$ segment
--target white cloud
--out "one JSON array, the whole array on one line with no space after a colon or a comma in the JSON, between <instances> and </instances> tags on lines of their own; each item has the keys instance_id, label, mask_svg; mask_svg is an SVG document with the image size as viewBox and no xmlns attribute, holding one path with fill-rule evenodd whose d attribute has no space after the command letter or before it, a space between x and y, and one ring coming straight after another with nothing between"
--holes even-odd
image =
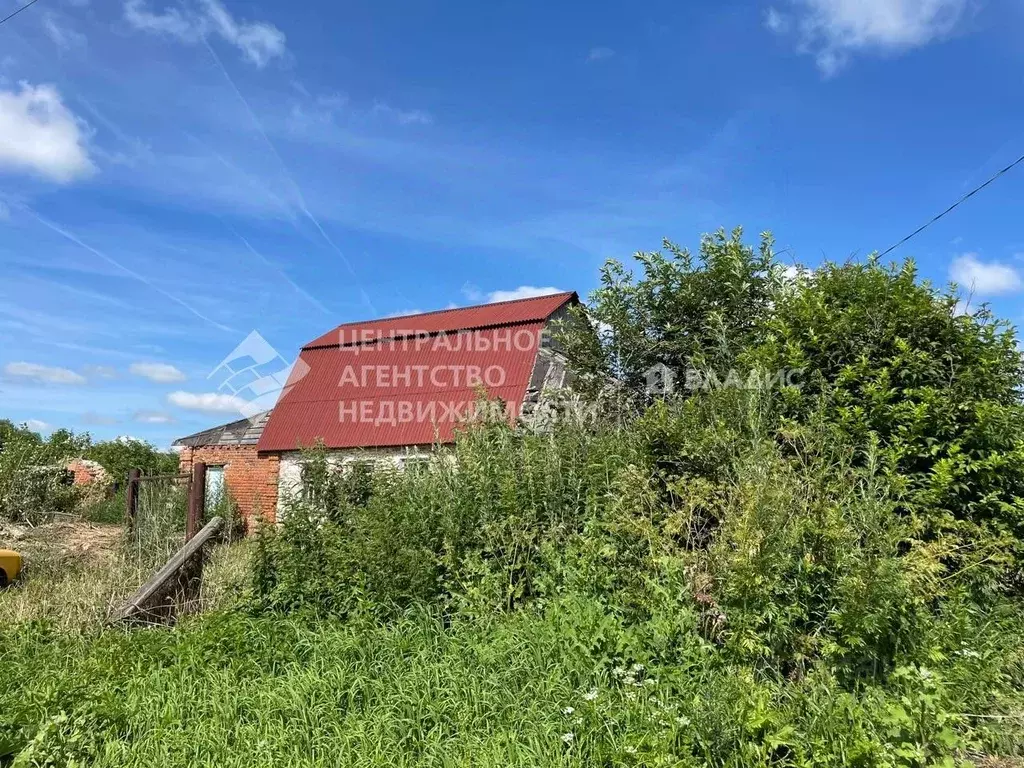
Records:
<instances>
[{"instance_id":1,"label":"white cloud","mask_svg":"<svg viewBox=\"0 0 1024 768\"><path fill-rule=\"evenodd\" d=\"M58 21L56 14L48 13L43 16L43 27L45 32L60 50L68 50L85 46L87 38L83 34Z\"/></svg>"},{"instance_id":2,"label":"white cloud","mask_svg":"<svg viewBox=\"0 0 1024 768\"><path fill-rule=\"evenodd\" d=\"M349 103L347 95L339 93L331 93L313 97L301 83L294 83L293 87L298 91L301 101L292 102L287 123L288 128L294 132L300 134L313 132L319 129L330 129Z\"/></svg>"},{"instance_id":3,"label":"white cloud","mask_svg":"<svg viewBox=\"0 0 1024 768\"><path fill-rule=\"evenodd\" d=\"M434 123L434 116L425 109L396 107L378 98L368 105L352 103L347 95L335 92L315 96L299 82L292 85L300 96L291 104L286 122L288 129L298 135L314 138L320 136L334 136L337 129L346 129L353 124L365 125L371 121L375 123L388 122L403 126L430 125Z\"/></svg>"},{"instance_id":4,"label":"white cloud","mask_svg":"<svg viewBox=\"0 0 1024 768\"><path fill-rule=\"evenodd\" d=\"M544 296L563 292L563 290L555 287L537 287L525 285L511 290L499 290L489 293L487 297L487 302L492 303Z\"/></svg>"},{"instance_id":5,"label":"white cloud","mask_svg":"<svg viewBox=\"0 0 1024 768\"><path fill-rule=\"evenodd\" d=\"M416 109L400 109L380 101L376 101L373 106L372 110L374 114L386 117L402 125L411 125L415 124L426 125L433 123L433 116L424 110Z\"/></svg>"},{"instance_id":6,"label":"white cloud","mask_svg":"<svg viewBox=\"0 0 1024 768\"><path fill-rule=\"evenodd\" d=\"M5 365L3 371L6 376L13 378L27 379L38 383L79 385L87 383L85 377L69 369L49 366L26 362L12 362Z\"/></svg>"},{"instance_id":7,"label":"white cloud","mask_svg":"<svg viewBox=\"0 0 1024 768\"><path fill-rule=\"evenodd\" d=\"M169 6L159 13L150 11L145 0L126 0L124 7L124 19L137 30L173 37L188 44L197 44L210 35L216 35L242 52L243 56L258 67L263 67L273 59L284 55L286 51L286 37L282 31L270 23L242 21L236 20L218 0L197 0L188 6L179 7Z\"/></svg>"},{"instance_id":8,"label":"white cloud","mask_svg":"<svg viewBox=\"0 0 1024 768\"><path fill-rule=\"evenodd\" d=\"M770 7L765 14L765 25L771 31L777 34L781 34L787 32L789 28L789 21L788 17L773 7Z\"/></svg>"},{"instance_id":9,"label":"white cloud","mask_svg":"<svg viewBox=\"0 0 1024 768\"><path fill-rule=\"evenodd\" d=\"M390 318L418 315L430 311L438 311L436 310L425 310L418 308L412 308L386 314L385 317ZM447 310L458 309L459 305L453 302L450 302L442 309Z\"/></svg>"},{"instance_id":10,"label":"white cloud","mask_svg":"<svg viewBox=\"0 0 1024 768\"><path fill-rule=\"evenodd\" d=\"M604 60L612 57L615 55L615 51L609 47L599 46L591 48L588 53L587 60L589 62Z\"/></svg>"},{"instance_id":11,"label":"white cloud","mask_svg":"<svg viewBox=\"0 0 1024 768\"><path fill-rule=\"evenodd\" d=\"M184 409L210 413L233 413L240 412L248 404L243 399L227 394L214 392L204 393L193 393L182 391L176 391L168 394L168 403Z\"/></svg>"},{"instance_id":12,"label":"white cloud","mask_svg":"<svg viewBox=\"0 0 1024 768\"><path fill-rule=\"evenodd\" d=\"M820 70L827 76L833 75L845 65L853 54L866 52L893 54L920 47L949 36L964 14L969 0L791 0L792 15L770 8L765 18L765 25L775 34L788 34L791 30L797 37L799 50L814 55Z\"/></svg>"},{"instance_id":13,"label":"white cloud","mask_svg":"<svg viewBox=\"0 0 1024 768\"><path fill-rule=\"evenodd\" d=\"M112 379L116 378L118 374L116 369L110 366L97 365L84 366L83 371L87 376L91 378Z\"/></svg>"},{"instance_id":14,"label":"white cloud","mask_svg":"<svg viewBox=\"0 0 1024 768\"><path fill-rule=\"evenodd\" d=\"M950 267L950 278L965 290L978 295L989 295L1011 293L1020 290L1024 284L1020 273L1012 266L998 262L982 262L975 253L965 253L955 258Z\"/></svg>"},{"instance_id":15,"label":"white cloud","mask_svg":"<svg viewBox=\"0 0 1024 768\"><path fill-rule=\"evenodd\" d=\"M133 420L136 422L146 424L169 424L174 422L174 418L169 414L161 412L151 411L142 411L134 413Z\"/></svg>"},{"instance_id":16,"label":"white cloud","mask_svg":"<svg viewBox=\"0 0 1024 768\"><path fill-rule=\"evenodd\" d=\"M169 383L185 381L187 377L184 373L174 366L166 363L144 362L138 362L130 365L129 370L133 375L140 376L156 383Z\"/></svg>"},{"instance_id":17,"label":"white cloud","mask_svg":"<svg viewBox=\"0 0 1024 768\"><path fill-rule=\"evenodd\" d=\"M273 58L284 55L286 35L273 25L263 22L237 22L218 0L200 0L200 5L205 11L207 18L212 21L215 30L223 39L239 48L248 59L258 67L264 66Z\"/></svg>"},{"instance_id":18,"label":"white cloud","mask_svg":"<svg viewBox=\"0 0 1024 768\"><path fill-rule=\"evenodd\" d=\"M52 429L51 425L47 422L36 419L29 419L24 422L24 425L30 430L36 432L44 432Z\"/></svg>"},{"instance_id":19,"label":"white cloud","mask_svg":"<svg viewBox=\"0 0 1024 768\"><path fill-rule=\"evenodd\" d=\"M81 415L81 421L83 424L96 426L107 425L113 425L118 423L118 418L89 411Z\"/></svg>"},{"instance_id":20,"label":"white cloud","mask_svg":"<svg viewBox=\"0 0 1024 768\"><path fill-rule=\"evenodd\" d=\"M193 43L200 42L202 35L197 20L187 16L179 8L171 7L166 8L162 13L151 13L143 0L126 0L124 8L124 15L127 22L136 29L152 33L176 37L186 42Z\"/></svg>"},{"instance_id":21,"label":"white cloud","mask_svg":"<svg viewBox=\"0 0 1024 768\"><path fill-rule=\"evenodd\" d=\"M92 173L95 167L89 157L86 145L87 126L65 106L55 86L46 84L37 86L22 82L17 90L0 90L0 169L33 172L58 182L65 183Z\"/></svg>"},{"instance_id":22,"label":"white cloud","mask_svg":"<svg viewBox=\"0 0 1024 768\"><path fill-rule=\"evenodd\" d=\"M786 266L782 272L783 279L789 282L793 282L797 280L802 276L812 276L815 270L808 268L801 264L792 264Z\"/></svg>"}]
</instances>

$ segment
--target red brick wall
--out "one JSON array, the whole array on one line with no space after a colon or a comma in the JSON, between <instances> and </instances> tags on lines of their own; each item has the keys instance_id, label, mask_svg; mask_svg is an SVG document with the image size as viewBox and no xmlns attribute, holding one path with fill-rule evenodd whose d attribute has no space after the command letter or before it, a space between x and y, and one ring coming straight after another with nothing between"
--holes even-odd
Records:
<instances>
[{"instance_id":1,"label":"red brick wall","mask_svg":"<svg viewBox=\"0 0 1024 768\"><path fill-rule=\"evenodd\" d=\"M97 481L101 481L106 480L107 473L99 465L94 462L87 462L80 459L75 459L68 463L66 469L74 474L74 485L87 485Z\"/></svg>"},{"instance_id":2,"label":"red brick wall","mask_svg":"<svg viewBox=\"0 0 1024 768\"><path fill-rule=\"evenodd\" d=\"M235 501L250 528L257 513L267 520L272 521L276 519L279 467L279 456L275 454L258 454L255 446L211 446L196 448L183 447L180 457L180 472L191 473L193 462L201 461L210 466L224 466L224 486Z\"/></svg>"}]
</instances>

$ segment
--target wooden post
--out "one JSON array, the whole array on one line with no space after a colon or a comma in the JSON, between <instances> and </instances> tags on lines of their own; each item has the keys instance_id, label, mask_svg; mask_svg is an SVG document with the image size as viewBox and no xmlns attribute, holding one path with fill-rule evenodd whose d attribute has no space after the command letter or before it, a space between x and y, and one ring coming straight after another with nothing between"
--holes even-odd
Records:
<instances>
[{"instance_id":1,"label":"wooden post","mask_svg":"<svg viewBox=\"0 0 1024 768\"><path fill-rule=\"evenodd\" d=\"M139 489L141 473L140 469L130 469L128 475L128 480L126 490L126 523L129 533L135 530L137 512Z\"/></svg>"},{"instance_id":2,"label":"wooden post","mask_svg":"<svg viewBox=\"0 0 1024 768\"><path fill-rule=\"evenodd\" d=\"M204 524L206 487L206 462L194 462L192 470L185 539L186 543L191 540Z\"/></svg>"},{"instance_id":3,"label":"wooden post","mask_svg":"<svg viewBox=\"0 0 1024 768\"><path fill-rule=\"evenodd\" d=\"M224 524L223 518L215 517L190 541L182 546L138 591L113 614L111 622L127 620L149 622L173 619L180 607L186 607L200 595L202 564L207 546L211 545Z\"/></svg>"}]
</instances>

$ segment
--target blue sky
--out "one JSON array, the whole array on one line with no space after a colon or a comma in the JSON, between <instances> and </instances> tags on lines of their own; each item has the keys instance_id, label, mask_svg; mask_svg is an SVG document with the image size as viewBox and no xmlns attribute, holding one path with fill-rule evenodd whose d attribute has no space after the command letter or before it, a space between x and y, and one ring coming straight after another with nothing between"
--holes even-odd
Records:
<instances>
[{"instance_id":1,"label":"blue sky","mask_svg":"<svg viewBox=\"0 0 1024 768\"><path fill-rule=\"evenodd\" d=\"M0 27L0 415L40 427L66 426L105 438L128 433L166 447L174 438L239 415L211 371L253 329L290 360L300 345L340 322L516 296L544 289L592 290L602 261L657 248L663 236L694 247L705 230L743 225L750 237L771 228L786 259L810 265L884 249L1023 152L1024 3L995 0L778 0L773 3L304 2L277 3L230 0L42 0ZM1017 324L1024 263L1024 170L1022 165L892 255L917 258L925 275L940 283L955 277ZM0 0L0 16L22 3Z\"/></svg>"}]
</instances>

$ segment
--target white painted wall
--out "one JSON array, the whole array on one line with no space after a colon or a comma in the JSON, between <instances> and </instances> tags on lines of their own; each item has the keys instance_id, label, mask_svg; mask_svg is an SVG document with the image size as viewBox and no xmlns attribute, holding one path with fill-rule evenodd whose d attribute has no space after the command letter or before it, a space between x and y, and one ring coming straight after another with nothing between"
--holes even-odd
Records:
<instances>
[{"instance_id":1,"label":"white painted wall","mask_svg":"<svg viewBox=\"0 0 1024 768\"><path fill-rule=\"evenodd\" d=\"M409 459L423 459L431 457L432 451L431 446L411 446L407 447L344 449L331 450L327 452L327 459L333 466L340 467L350 463L362 461L387 462L402 470ZM302 453L298 451L282 452L279 466L277 516L278 521L282 520L288 501L302 492Z\"/></svg>"}]
</instances>

